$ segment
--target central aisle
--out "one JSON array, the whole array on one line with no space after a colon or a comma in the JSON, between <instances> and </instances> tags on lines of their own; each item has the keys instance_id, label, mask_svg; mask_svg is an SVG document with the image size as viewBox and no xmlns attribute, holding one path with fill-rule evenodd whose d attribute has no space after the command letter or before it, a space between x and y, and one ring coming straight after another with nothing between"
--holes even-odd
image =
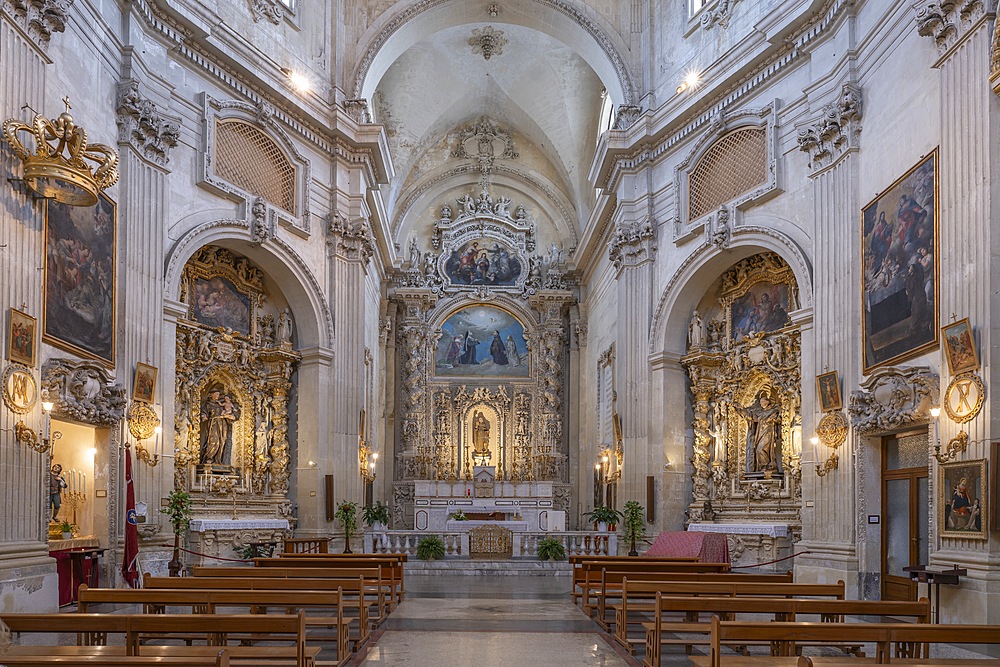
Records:
<instances>
[{"instance_id":1,"label":"central aisle","mask_svg":"<svg viewBox=\"0 0 1000 667\"><path fill-rule=\"evenodd\" d=\"M627 667L635 663L625 660L600 634L597 625L569 600L570 577L528 576L416 576L406 575L406 600L393 611L367 649L367 656L359 663L365 667L438 667L442 665L475 665L479 667L514 667L522 665Z\"/></svg>"}]
</instances>

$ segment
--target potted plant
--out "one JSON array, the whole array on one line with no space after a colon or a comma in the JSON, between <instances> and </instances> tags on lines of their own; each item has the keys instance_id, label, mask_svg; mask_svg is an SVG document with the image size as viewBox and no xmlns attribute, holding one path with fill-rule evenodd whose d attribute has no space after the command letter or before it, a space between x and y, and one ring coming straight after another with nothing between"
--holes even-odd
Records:
<instances>
[{"instance_id":1,"label":"potted plant","mask_svg":"<svg viewBox=\"0 0 1000 667\"><path fill-rule=\"evenodd\" d=\"M584 516L587 521L594 522L598 531L605 532L610 529L613 530L621 517L621 513L610 507L601 506L596 508L591 512L585 514Z\"/></svg>"},{"instance_id":2,"label":"potted plant","mask_svg":"<svg viewBox=\"0 0 1000 667\"><path fill-rule=\"evenodd\" d=\"M631 547L628 556L639 556L636 547L636 541L645 537L646 531L644 513L644 508L636 501L629 501L625 503L623 515L624 531L624 538L630 542Z\"/></svg>"},{"instance_id":3,"label":"potted plant","mask_svg":"<svg viewBox=\"0 0 1000 667\"><path fill-rule=\"evenodd\" d=\"M345 548L343 553L353 553L350 547L350 541L353 534L357 528L357 504L353 502L344 500L339 504L333 518L339 521L343 527L345 536Z\"/></svg>"},{"instance_id":4,"label":"potted plant","mask_svg":"<svg viewBox=\"0 0 1000 667\"><path fill-rule=\"evenodd\" d=\"M67 540L72 538L72 524L67 521L63 521L60 525L60 529L62 534L62 539Z\"/></svg>"},{"instance_id":5,"label":"potted plant","mask_svg":"<svg viewBox=\"0 0 1000 667\"><path fill-rule=\"evenodd\" d=\"M461 510L457 510L449 515L449 518L455 521L467 521L468 519L467 515Z\"/></svg>"},{"instance_id":6,"label":"potted plant","mask_svg":"<svg viewBox=\"0 0 1000 667\"><path fill-rule=\"evenodd\" d=\"M382 531L386 530L390 521L390 514L388 506L380 501L377 501L372 505L365 506L362 510L362 518L366 524L375 531Z\"/></svg>"},{"instance_id":7,"label":"potted plant","mask_svg":"<svg viewBox=\"0 0 1000 667\"><path fill-rule=\"evenodd\" d=\"M445 546L443 540L439 537L435 535L429 535L420 539L417 545L416 554L417 558L424 560L432 560L443 559L445 555Z\"/></svg>"},{"instance_id":8,"label":"potted plant","mask_svg":"<svg viewBox=\"0 0 1000 667\"><path fill-rule=\"evenodd\" d=\"M554 538L544 538L538 542L537 551L539 560L548 560L552 561L559 560L564 560L566 556L565 552L565 548L561 540Z\"/></svg>"},{"instance_id":9,"label":"potted plant","mask_svg":"<svg viewBox=\"0 0 1000 667\"><path fill-rule=\"evenodd\" d=\"M180 558L180 534L188 528L193 513L192 506L192 500L190 494L182 490L174 489L167 499L167 513L174 532L174 542L172 558L168 565L170 577L179 577L182 566Z\"/></svg>"}]
</instances>

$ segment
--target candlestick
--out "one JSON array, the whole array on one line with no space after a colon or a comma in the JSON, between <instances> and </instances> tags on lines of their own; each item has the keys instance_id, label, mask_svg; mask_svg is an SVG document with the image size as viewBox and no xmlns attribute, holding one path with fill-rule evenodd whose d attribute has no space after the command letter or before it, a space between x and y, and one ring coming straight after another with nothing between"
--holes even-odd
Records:
<instances>
[{"instance_id":1,"label":"candlestick","mask_svg":"<svg viewBox=\"0 0 1000 667\"><path fill-rule=\"evenodd\" d=\"M86 475L84 472L82 476L83 486L83 493L86 494L87 492L87 486Z\"/></svg>"}]
</instances>

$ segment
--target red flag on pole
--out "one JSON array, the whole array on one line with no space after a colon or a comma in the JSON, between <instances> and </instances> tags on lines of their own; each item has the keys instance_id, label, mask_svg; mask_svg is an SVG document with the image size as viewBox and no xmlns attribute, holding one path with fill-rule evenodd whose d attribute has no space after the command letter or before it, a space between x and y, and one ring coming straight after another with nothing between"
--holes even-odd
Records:
<instances>
[{"instance_id":1,"label":"red flag on pole","mask_svg":"<svg viewBox=\"0 0 1000 667\"><path fill-rule=\"evenodd\" d=\"M133 480L132 476L131 453L130 447L125 446L125 455L126 499L125 548L122 564L122 576L131 588L136 588L139 578L137 562L138 552L138 539Z\"/></svg>"}]
</instances>

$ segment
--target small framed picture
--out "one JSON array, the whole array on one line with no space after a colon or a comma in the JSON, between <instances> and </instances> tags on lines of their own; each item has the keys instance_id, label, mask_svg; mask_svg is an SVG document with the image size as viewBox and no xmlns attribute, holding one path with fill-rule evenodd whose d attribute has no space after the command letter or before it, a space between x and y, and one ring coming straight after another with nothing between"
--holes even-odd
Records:
<instances>
[{"instance_id":1,"label":"small framed picture","mask_svg":"<svg viewBox=\"0 0 1000 667\"><path fill-rule=\"evenodd\" d=\"M968 317L946 326L942 328L945 354L951 375L958 374L966 371L979 369L979 360L971 327Z\"/></svg>"},{"instance_id":2,"label":"small framed picture","mask_svg":"<svg viewBox=\"0 0 1000 667\"><path fill-rule=\"evenodd\" d=\"M152 404L154 395L158 370L157 368L143 363L137 363L135 372L133 390L133 400Z\"/></svg>"},{"instance_id":3,"label":"small framed picture","mask_svg":"<svg viewBox=\"0 0 1000 667\"><path fill-rule=\"evenodd\" d=\"M821 411L826 412L842 409L842 401L839 380L839 376L837 371L832 371L817 376L817 387Z\"/></svg>"},{"instance_id":4,"label":"small framed picture","mask_svg":"<svg viewBox=\"0 0 1000 667\"><path fill-rule=\"evenodd\" d=\"M7 358L12 362L24 364L30 368L34 368L36 361L37 335L37 319L19 310L11 308L10 312L8 336Z\"/></svg>"},{"instance_id":5,"label":"small framed picture","mask_svg":"<svg viewBox=\"0 0 1000 667\"><path fill-rule=\"evenodd\" d=\"M989 489L987 473L987 463L985 459L945 463L939 466L940 481L939 486L939 536L945 537L988 540L989 516Z\"/></svg>"}]
</instances>

